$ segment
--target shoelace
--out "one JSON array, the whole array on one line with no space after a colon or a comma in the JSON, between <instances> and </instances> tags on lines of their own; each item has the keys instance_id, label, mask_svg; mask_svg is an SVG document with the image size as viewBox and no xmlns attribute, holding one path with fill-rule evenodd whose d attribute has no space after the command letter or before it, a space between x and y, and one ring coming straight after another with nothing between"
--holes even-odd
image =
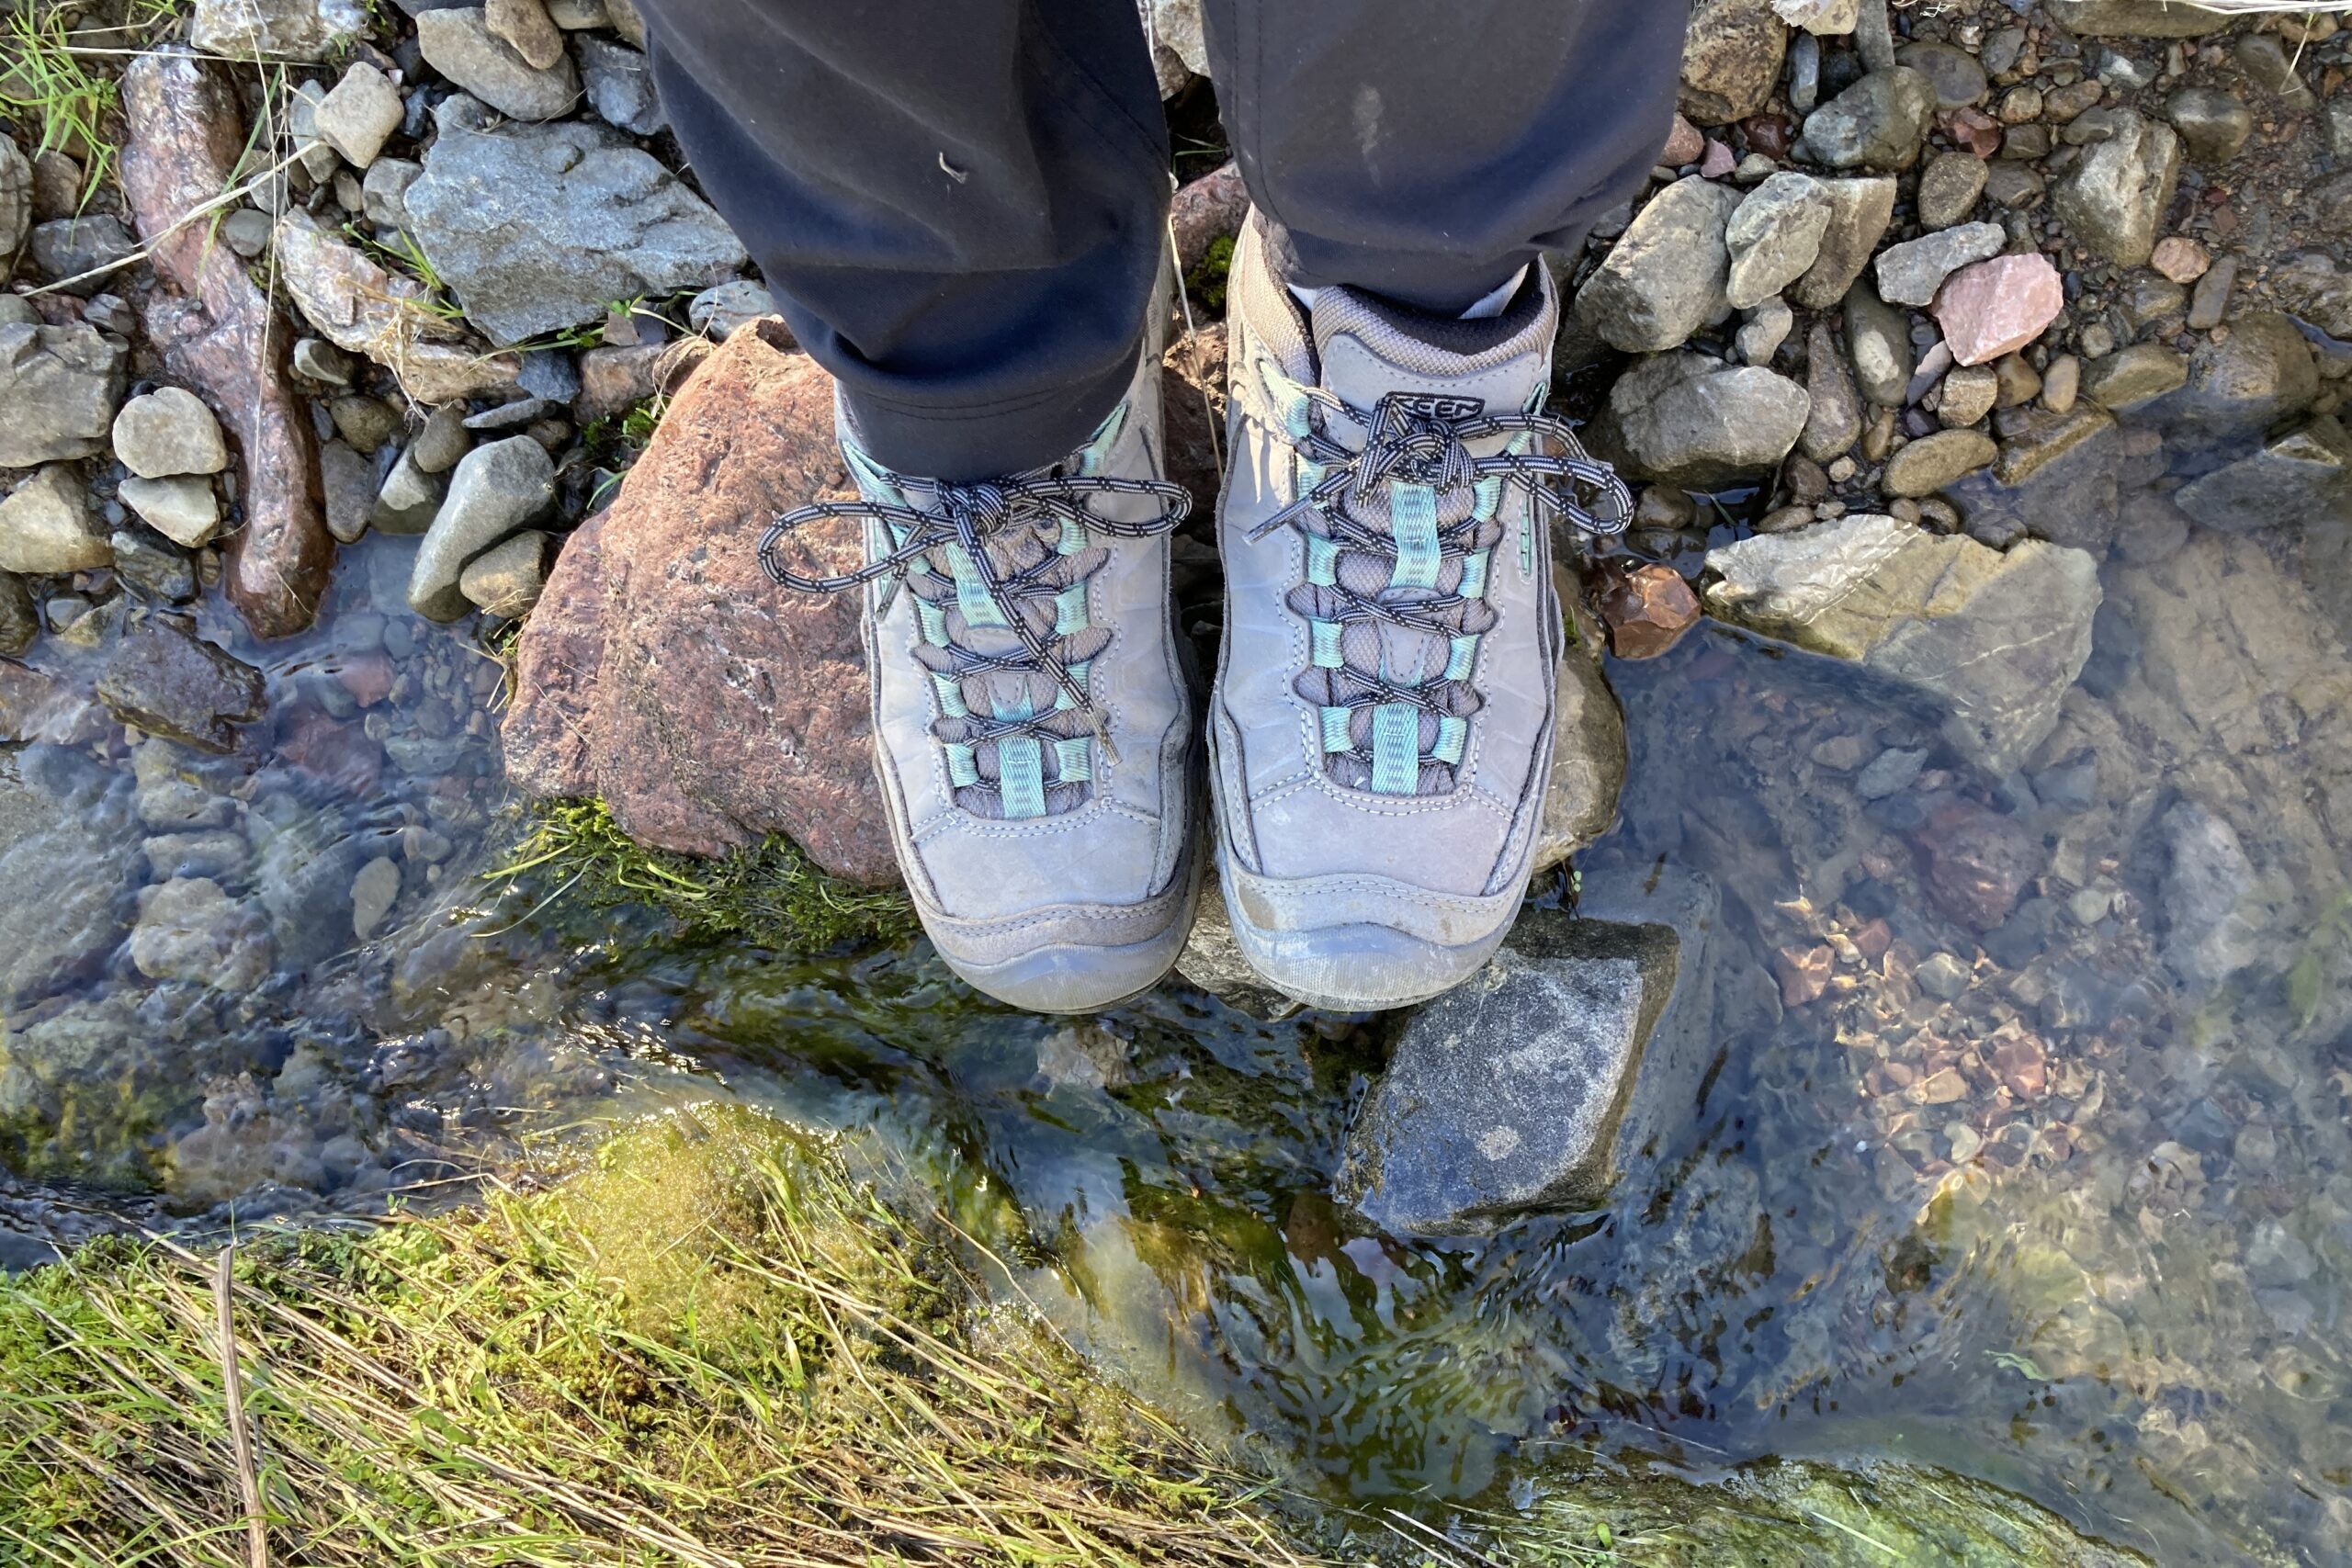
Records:
<instances>
[{"instance_id":1,"label":"shoelace","mask_svg":"<svg viewBox=\"0 0 2352 1568\"><path fill-rule=\"evenodd\" d=\"M1035 475L961 485L939 485L887 472L880 478L903 493L911 485L929 489L933 504L928 510L868 500L816 502L776 516L762 536L758 558L772 581L803 592L830 594L893 578L877 613L887 613L895 594L918 567L952 583L955 573L944 547L959 546L988 599L1022 645L1022 651L991 656L951 643L946 649L919 648L919 654L943 658L944 669L924 659L926 669L961 679L1000 671L1045 673L1073 705L1015 720L944 715L932 727L934 738L950 744L974 745L1022 736L1058 741L1091 735L1111 763L1119 761L1103 716L1069 668L1098 654L1110 639L1107 627L1061 637L1041 632L1021 610L1024 601L1050 597L1090 575L1101 560L1080 567L1083 557L1048 551L1033 565L1008 574L1000 572L988 545L1010 529L1041 516L1116 538L1139 539L1170 532L1190 515L1191 494L1174 482L1101 476ZM785 539L803 526L832 518L881 524L899 544L859 570L833 577L810 577L791 570L776 553ZM1090 496L1148 495L1161 502L1161 515L1136 523L1104 517L1088 503Z\"/></svg>"},{"instance_id":2,"label":"shoelace","mask_svg":"<svg viewBox=\"0 0 2352 1568\"><path fill-rule=\"evenodd\" d=\"M1393 563L1399 558L1399 539L1353 516L1383 486L1424 486L1442 497L1493 479L1524 491L1543 526L1556 515L1595 539L1623 534L1634 510L1629 490L1610 466L1589 457L1564 421L1530 412L1488 413L1480 400L1399 392L1387 394L1367 413L1322 387L1300 388L1309 402L1366 432L1362 447L1351 451L1311 418L1293 440L1306 458L1325 470L1317 482L1248 534L1253 543L1284 526ZM1497 614L1483 595L1386 586L1370 594L1338 582L1299 584L1285 599L1295 615L1340 627L1376 621L1448 639L1480 636L1496 625ZM1444 719L1465 720L1485 704L1466 680L1445 678L1415 683L1343 662L1340 668L1310 667L1295 682L1300 697L1325 710L1401 705ZM1468 516L1435 528L1435 546L1441 558L1489 549L1502 538L1491 507L1474 507ZM1526 434L1551 443L1558 452L1513 451L1474 457L1468 444L1490 437ZM1549 482L1564 479L1577 489L1564 495Z\"/></svg>"}]
</instances>

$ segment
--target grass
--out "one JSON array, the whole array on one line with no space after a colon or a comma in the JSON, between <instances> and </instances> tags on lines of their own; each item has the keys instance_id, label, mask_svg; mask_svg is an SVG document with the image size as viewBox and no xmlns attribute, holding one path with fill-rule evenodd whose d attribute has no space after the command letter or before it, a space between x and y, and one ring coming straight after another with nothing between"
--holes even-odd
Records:
<instances>
[{"instance_id":1,"label":"grass","mask_svg":"<svg viewBox=\"0 0 2352 1568\"><path fill-rule=\"evenodd\" d=\"M28 3L10 11L0 22L0 56L8 62L5 73L0 73L0 109L26 115L40 129L35 152L64 152L84 161L83 201L98 189L111 173L119 152L107 130L119 116L119 92L112 77L92 73L71 42L62 12L54 7Z\"/></svg>"},{"instance_id":2,"label":"grass","mask_svg":"<svg viewBox=\"0 0 2352 1568\"><path fill-rule=\"evenodd\" d=\"M888 1563L1243 1566L1312 1562L1263 1488L1097 1377L1026 1314L991 1307L946 1235L851 1181L835 1152L747 1112L707 1110L628 1131L558 1186L495 1196L478 1213L401 1216L357 1232L273 1234L236 1252L228 1299L233 1328L224 1355L214 1262L163 1241L102 1245L0 1286L0 1559L68 1568L224 1568L251 1562L245 1495L260 1499L266 1561L320 1568L458 1568L461 1565L687 1564L716 1568L876 1568ZM232 1391L241 1390L253 1460L240 1463Z\"/></svg>"},{"instance_id":3,"label":"grass","mask_svg":"<svg viewBox=\"0 0 2352 1568\"><path fill-rule=\"evenodd\" d=\"M753 848L716 861L645 848L630 839L599 800L559 800L529 807L526 830L511 854L486 874L492 882L548 890L544 897L578 900L593 909L626 904L652 905L678 920L689 935L793 953L813 952L850 942L891 939L912 932L912 908L900 893L863 888L822 873L788 839L775 834Z\"/></svg>"}]
</instances>

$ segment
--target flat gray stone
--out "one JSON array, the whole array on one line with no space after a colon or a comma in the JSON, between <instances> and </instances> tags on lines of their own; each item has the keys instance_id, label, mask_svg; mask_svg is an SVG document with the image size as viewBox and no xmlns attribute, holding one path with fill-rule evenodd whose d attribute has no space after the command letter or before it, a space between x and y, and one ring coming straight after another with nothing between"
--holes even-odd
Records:
<instances>
[{"instance_id":1,"label":"flat gray stone","mask_svg":"<svg viewBox=\"0 0 2352 1568\"><path fill-rule=\"evenodd\" d=\"M1605 412L1592 425L1591 443L1633 477L1695 489L1710 489L1768 471L1794 446L1807 421L1811 401L1804 387L1766 368L1726 366L1695 354L1660 355L1635 366L1612 387Z\"/></svg>"},{"instance_id":2,"label":"flat gray stone","mask_svg":"<svg viewBox=\"0 0 2352 1568\"><path fill-rule=\"evenodd\" d=\"M113 418L123 389L127 346L84 323L60 327L21 321L0 324L0 468L21 468L97 455L107 449Z\"/></svg>"},{"instance_id":3,"label":"flat gray stone","mask_svg":"<svg viewBox=\"0 0 2352 1568\"><path fill-rule=\"evenodd\" d=\"M218 500L208 479L195 476L147 479L133 476L121 481L119 498L155 530L190 550L209 542L218 530L221 520Z\"/></svg>"},{"instance_id":4,"label":"flat gray stone","mask_svg":"<svg viewBox=\"0 0 2352 1568\"><path fill-rule=\"evenodd\" d=\"M1924 308L1932 302L1944 279L1962 266L1999 254L2007 242L2007 231L1995 223L1975 222L1945 229L1886 249L1875 261L1879 296L1887 302Z\"/></svg>"},{"instance_id":5,"label":"flat gray stone","mask_svg":"<svg viewBox=\"0 0 2352 1568\"><path fill-rule=\"evenodd\" d=\"M1713 885L1676 867L1643 874L1589 874L1576 916L1540 908L1524 913L1492 962L1460 987L1417 1010L1405 1023L1385 1073L1351 1130L1335 1186L1336 1195L1387 1231L1440 1235L1483 1233L1530 1211L1599 1203L1630 1156L1692 1114L1699 1084L1715 1051L1713 936L1720 908Z\"/></svg>"},{"instance_id":6,"label":"flat gray stone","mask_svg":"<svg viewBox=\"0 0 2352 1568\"><path fill-rule=\"evenodd\" d=\"M646 57L637 50L584 33L573 41L590 107L606 122L638 136L650 136L665 125Z\"/></svg>"},{"instance_id":7,"label":"flat gray stone","mask_svg":"<svg viewBox=\"0 0 2352 1568\"><path fill-rule=\"evenodd\" d=\"M164 387L126 402L112 423L111 438L115 454L132 473L145 479L161 479L179 475L209 475L228 467L228 454L220 426L209 407L195 393L178 387Z\"/></svg>"}]
</instances>

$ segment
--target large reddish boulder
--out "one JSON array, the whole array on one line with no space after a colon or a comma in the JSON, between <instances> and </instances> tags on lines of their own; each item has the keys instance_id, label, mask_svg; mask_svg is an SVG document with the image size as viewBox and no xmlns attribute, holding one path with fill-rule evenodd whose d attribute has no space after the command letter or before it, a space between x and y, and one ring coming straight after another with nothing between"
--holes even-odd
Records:
<instances>
[{"instance_id":1,"label":"large reddish boulder","mask_svg":"<svg viewBox=\"0 0 2352 1568\"><path fill-rule=\"evenodd\" d=\"M735 332L682 389L612 506L572 535L518 644L518 692L503 728L509 778L537 796L601 795L633 838L659 848L716 855L782 830L827 872L872 886L897 880L881 798L871 772L869 721L856 592L818 597L775 586L760 570L755 548L775 512L852 494L833 436L831 379L768 322ZM806 556L814 570L833 574L859 565L862 545L854 525L809 530Z\"/></svg>"}]
</instances>

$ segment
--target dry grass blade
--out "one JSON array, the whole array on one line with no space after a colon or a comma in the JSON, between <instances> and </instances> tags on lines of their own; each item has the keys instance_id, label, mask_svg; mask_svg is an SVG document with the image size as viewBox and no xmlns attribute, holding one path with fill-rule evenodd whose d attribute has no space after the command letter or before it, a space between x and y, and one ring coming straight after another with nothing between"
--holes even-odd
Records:
<instances>
[{"instance_id":1,"label":"dry grass blade","mask_svg":"<svg viewBox=\"0 0 2352 1568\"><path fill-rule=\"evenodd\" d=\"M220 1367L225 1393L225 1404L243 1507L250 1568L268 1568L269 1558L265 1511L245 1412L235 1329L232 1294L234 1244L220 1249L214 1282Z\"/></svg>"}]
</instances>

